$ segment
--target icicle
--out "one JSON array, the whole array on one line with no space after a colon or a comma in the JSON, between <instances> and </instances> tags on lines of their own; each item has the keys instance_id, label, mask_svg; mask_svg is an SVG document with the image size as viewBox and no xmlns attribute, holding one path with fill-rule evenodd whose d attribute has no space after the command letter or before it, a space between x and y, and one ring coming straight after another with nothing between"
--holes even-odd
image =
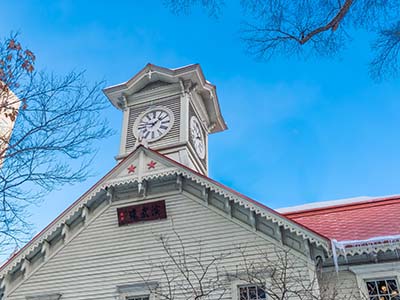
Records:
<instances>
[{"instance_id":1,"label":"icicle","mask_svg":"<svg viewBox=\"0 0 400 300\"><path fill-rule=\"evenodd\" d=\"M338 242L336 239L331 240L332 254L335 267L337 273L339 271L338 258L339 255L343 255L347 263L347 257L346 248L365 247L367 252L369 253L380 250L377 248L379 245L388 244L392 249L395 243L400 243L400 235L390 235L388 236L383 236L375 237L363 240L352 240L342 241ZM398 256L397 248L396 253Z\"/></svg>"},{"instance_id":2,"label":"icicle","mask_svg":"<svg viewBox=\"0 0 400 300\"><path fill-rule=\"evenodd\" d=\"M333 259L335 267L336 273L340 272L339 271L338 258L336 250L336 246L337 242L334 238L331 242L332 250Z\"/></svg>"},{"instance_id":3,"label":"icicle","mask_svg":"<svg viewBox=\"0 0 400 300\"><path fill-rule=\"evenodd\" d=\"M348 263L347 252L346 254L346 249L344 246L343 249L342 248L344 257L346 263Z\"/></svg>"},{"instance_id":4,"label":"icicle","mask_svg":"<svg viewBox=\"0 0 400 300\"><path fill-rule=\"evenodd\" d=\"M400 241L400 235L391 235L387 236L383 236L375 237L363 240L350 240L338 242L343 246L356 247L360 247L364 246L368 247L372 247L377 244L384 244L386 243L392 245L392 244Z\"/></svg>"}]
</instances>

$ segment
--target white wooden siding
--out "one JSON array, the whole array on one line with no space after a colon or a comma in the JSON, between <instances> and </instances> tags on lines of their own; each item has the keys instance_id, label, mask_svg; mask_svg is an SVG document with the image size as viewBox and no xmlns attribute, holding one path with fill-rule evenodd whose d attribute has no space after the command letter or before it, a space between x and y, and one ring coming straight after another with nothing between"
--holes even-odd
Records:
<instances>
[{"instance_id":1,"label":"white wooden siding","mask_svg":"<svg viewBox=\"0 0 400 300\"><path fill-rule=\"evenodd\" d=\"M322 274L320 284L321 290L321 294L326 295L328 300L330 295L336 292L337 296L333 299L341 299L352 300L361 299L361 297L357 283L356 275L349 271L341 271L337 273L333 271L331 272L326 272Z\"/></svg>"},{"instance_id":2,"label":"white wooden siding","mask_svg":"<svg viewBox=\"0 0 400 300\"><path fill-rule=\"evenodd\" d=\"M8 296L7 300L22 300L27 296L34 295L60 293L65 300L92 299L117 299L117 286L142 282L138 272L145 276L149 273L149 262L163 261L165 254L156 238L162 234L174 237L173 228L178 232L185 244L186 250L195 254L198 250L200 241L204 257L211 257L217 253L226 252L233 253L224 262L225 268L229 271L242 262L240 256L235 254L238 245L252 245L248 253L249 257L255 257L256 246L269 251L274 255L274 248L280 243L266 240L255 234L251 231L237 224L181 194L149 200L166 199L168 219L146 222L119 227L116 212L117 207L133 203L136 200L115 202L101 214L95 217L78 235L62 248L39 269L33 273ZM312 272L306 258L297 253L298 266L292 272L303 272L306 282ZM162 277L156 268L149 280L162 283ZM229 292L224 299L233 299Z\"/></svg>"}]
</instances>

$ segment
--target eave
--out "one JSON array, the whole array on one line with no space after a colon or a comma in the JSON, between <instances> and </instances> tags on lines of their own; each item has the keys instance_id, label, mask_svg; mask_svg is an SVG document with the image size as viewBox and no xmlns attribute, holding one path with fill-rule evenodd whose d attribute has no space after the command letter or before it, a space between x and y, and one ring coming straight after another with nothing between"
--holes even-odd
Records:
<instances>
[{"instance_id":1,"label":"eave","mask_svg":"<svg viewBox=\"0 0 400 300\"><path fill-rule=\"evenodd\" d=\"M149 63L133 77L126 82L103 89L104 93L110 101L117 109L122 110L126 108L126 98L131 95L140 90L148 84L158 80L170 83L178 83L182 85L183 81L189 80L196 86L195 89L198 94L201 94L205 105L208 108L214 124L210 129L210 133L220 132L227 129L227 126L222 116L215 85L206 80L203 72L199 64L194 64L179 68L173 69L166 68L154 65ZM186 89L182 86L182 93Z\"/></svg>"},{"instance_id":2,"label":"eave","mask_svg":"<svg viewBox=\"0 0 400 300\"><path fill-rule=\"evenodd\" d=\"M112 192L113 188L125 185L135 185L139 190L143 183L170 177L183 178L194 182L200 186L206 191L215 193L232 202L237 204L251 212L308 241L318 247L322 247L325 251L330 252L330 241L326 238L286 218L268 207L233 190L215 181L180 164L157 152L140 146L109 172L97 183L76 201L18 252L3 265L0 269L0 278L5 278L9 272L18 266L23 265L24 260L28 258L30 254L39 249L43 249L50 237L56 232L62 231L70 225L68 225L72 218L80 217L87 218L90 214L90 202L100 198L106 198L112 201ZM121 178L115 175L126 167L126 165L135 155L140 161L144 156L156 160L164 166L162 170L153 171L133 176L125 176Z\"/></svg>"}]
</instances>

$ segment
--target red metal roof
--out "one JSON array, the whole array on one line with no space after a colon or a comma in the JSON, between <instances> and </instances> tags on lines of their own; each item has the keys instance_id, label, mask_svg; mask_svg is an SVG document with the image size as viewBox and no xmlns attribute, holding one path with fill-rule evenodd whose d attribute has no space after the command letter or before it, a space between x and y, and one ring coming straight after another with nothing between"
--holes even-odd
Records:
<instances>
[{"instance_id":1,"label":"red metal roof","mask_svg":"<svg viewBox=\"0 0 400 300\"><path fill-rule=\"evenodd\" d=\"M400 222L398 222L400 214L400 196L393 196L382 198L376 198L360 202L343 204L334 206L315 208L299 211L294 211L283 213L283 215L331 239L335 239L339 241L358 240L364 240L375 237L394 235L400 235Z\"/></svg>"}]
</instances>

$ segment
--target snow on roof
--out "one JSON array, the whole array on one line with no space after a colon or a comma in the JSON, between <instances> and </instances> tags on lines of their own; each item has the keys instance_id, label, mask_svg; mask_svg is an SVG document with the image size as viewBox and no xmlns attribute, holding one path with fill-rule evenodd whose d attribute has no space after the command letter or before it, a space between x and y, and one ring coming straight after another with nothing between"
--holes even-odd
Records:
<instances>
[{"instance_id":1,"label":"snow on roof","mask_svg":"<svg viewBox=\"0 0 400 300\"><path fill-rule=\"evenodd\" d=\"M179 67L175 68L171 68L171 70L177 70L185 68L195 66L199 64L195 63L191 63L193 64L189 64Z\"/></svg>"},{"instance_id":2,"label":"snow on roof","mask_svg":"<svg viewBox=\"0 0 400 300\"><path fill-rule=\"evenodd\" d=\"M395 236L400 235L400 223L396 221L400 213L400 195L392 195L394 196L376 197L360 197L324 202L315 203L277 210L285 216L331 239L339 241L346 241L365 240L387 236Z\"/></svg>"},{"instance_id":3,"label":"snow on roof","mask_svg":"<svg viewBox=\"0 0 400 300\"><path fill-rule=\"evenodd\" d=\"M302 211L330 207L345 204L347 204L361 202L368 200L374 199L373 197L367 196L359 196L357 197L347 198L332 200L317 202L313 202L300 205L281 208L276 209L276 211L285 214L285 213Z\"/></svg>"}]
</instances>

